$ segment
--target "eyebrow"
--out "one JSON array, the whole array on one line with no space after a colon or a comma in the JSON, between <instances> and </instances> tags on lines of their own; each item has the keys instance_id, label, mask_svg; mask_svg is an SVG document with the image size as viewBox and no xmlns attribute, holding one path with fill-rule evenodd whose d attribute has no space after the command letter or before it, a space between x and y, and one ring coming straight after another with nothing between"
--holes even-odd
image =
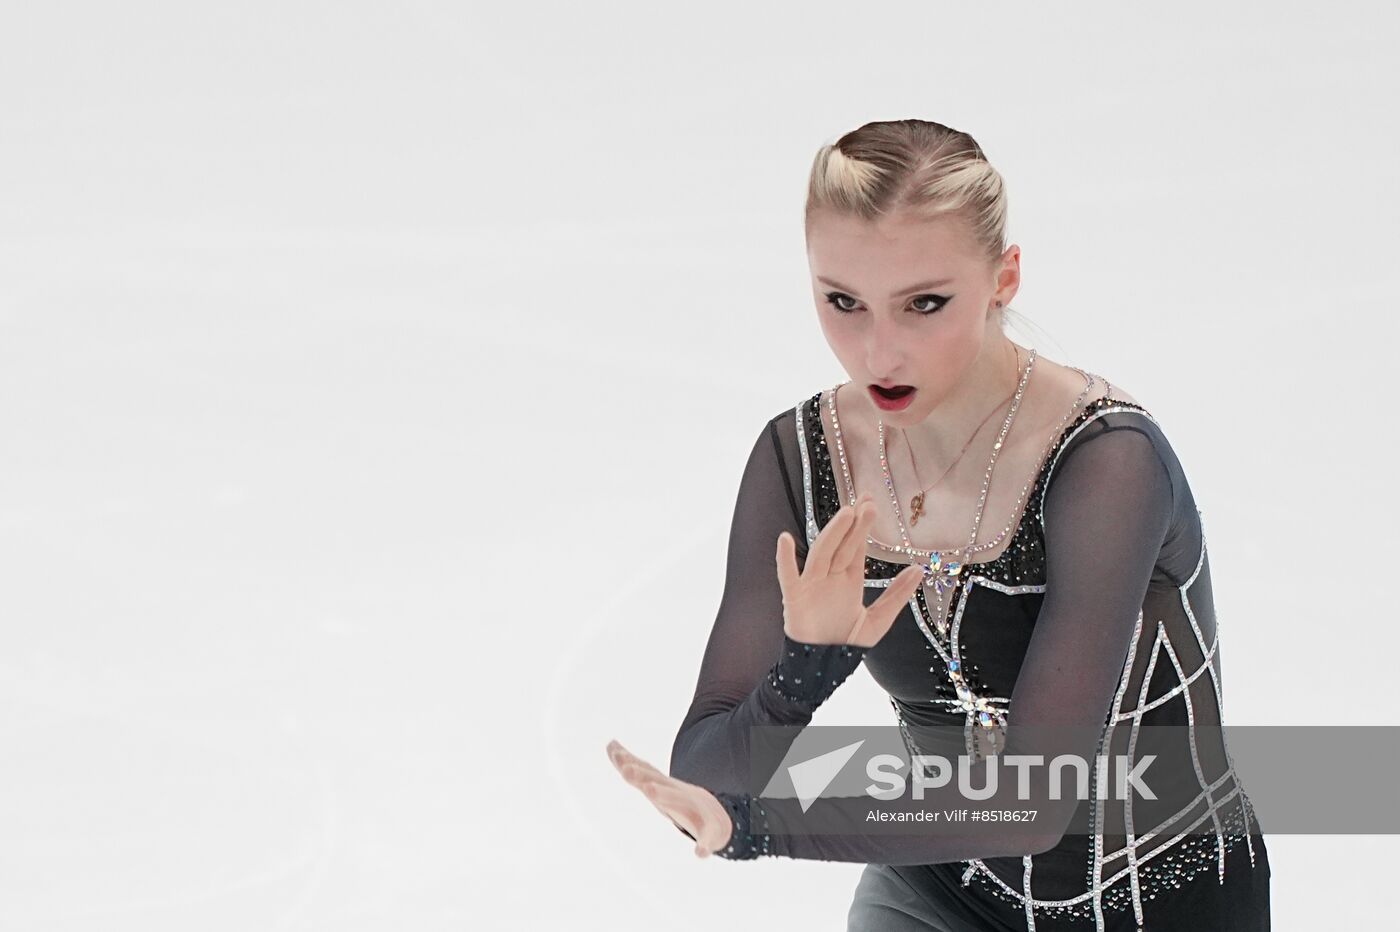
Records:
<instances>
[{"instance_id":1,"label":"eyebrow","mask_svg":"<svg viewBox=\"0 0 1400 932\"><path fill-rule=\"evenodd\" d=\"M892 294L890 298L897 298L906 296L921 290L934 288L949 284L953 281L945 278L913 285L906 289ZM856 290L832 280L818 276L818 280L822 283L853 295L859 295Z\"/></svg>"}]
</instances>

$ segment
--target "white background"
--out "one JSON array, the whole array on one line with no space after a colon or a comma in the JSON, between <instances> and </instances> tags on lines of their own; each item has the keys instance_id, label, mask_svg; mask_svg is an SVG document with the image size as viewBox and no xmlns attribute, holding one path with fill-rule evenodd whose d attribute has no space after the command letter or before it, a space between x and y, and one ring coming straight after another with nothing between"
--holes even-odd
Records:
<instances>
[{"instance_id":1,"label":"white background","mask_svg":"<svg viewBox=\"0 0 1400 932\"><path fill-rule=\"evenodd\" d=\"M0 922L6 930L706 929L772 927L842 929L859 864L696 861L687 842L610 768L603 747L612 736L664 769L721 591L725 539L743 457L766 419L843 377L817 330L800 229L807 170L817 148L867 120L922 117L972 132L1007 179L1025 283L1013 306L1036 325L1012 336L1120 384L1158 416L1183 461L1211 538L1229 723L1395 723L1394 448L1397 17L1390 3L1302 7L1173 3L1148 13L1114 4L615 4L6 3L0 35ZM1271 836L1275 929L1373 928L1391 914L1390 838ZM818 718L888 720L886 699L862 670Z\"/></svg>"}]
</instances>

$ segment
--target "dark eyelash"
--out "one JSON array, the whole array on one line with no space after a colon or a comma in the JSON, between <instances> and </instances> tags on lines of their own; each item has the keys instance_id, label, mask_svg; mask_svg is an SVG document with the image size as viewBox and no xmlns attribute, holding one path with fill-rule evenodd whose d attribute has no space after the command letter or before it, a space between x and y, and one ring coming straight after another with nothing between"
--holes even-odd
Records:
<instances>
[{"instance_id":1,"label":"dark eyelash","mask_svg":"<svg viewBox=\"0 0 1400 932\"><path fill-rule=\"evenodd\" d=\"M938 302L937 306L929 310L915 312L926 316L937 312L948 302L949 298L934 294L922 294L911 297L911 301L917 301L928 299ZM856 300L841 292L834 291L826 293L825 300L838 312L844 314L854 313L854 309L846 308L839 305L837 298Z\"/></svg>"}]
</instances>

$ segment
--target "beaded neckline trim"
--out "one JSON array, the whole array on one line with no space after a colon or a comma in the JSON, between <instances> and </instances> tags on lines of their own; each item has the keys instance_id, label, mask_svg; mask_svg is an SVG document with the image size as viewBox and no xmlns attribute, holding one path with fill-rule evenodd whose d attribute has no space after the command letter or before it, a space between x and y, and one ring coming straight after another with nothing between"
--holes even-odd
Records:
<instances>
[{"instance_id":1,"label":"beaded neckline trim","mask_svg":"<svg viewBox=\"0 0 1400 932\"><path fill-rule=\"evenodd\" d=\"M1065 444L1082 425L1106 408L1114 407L1137 411L1152 418L1142 405L1105 395L1086 403L1077 416L1063 428L1043 458L1015 526L1001 552L990 560L964 562L965 569L977 568L977 572L992 572L1007 565L1018 547L1023 545L1035 519L1040 516L1045 483ZM839 492L834 502L826 496L811 497L813 480L839 489L833 457L826 438L825 427L820 415L820 400L823 393L819 390L799 406L799 440L804 449L804 473L808 468L808 457L814 477L809 472L805 483L810 505L808 527L809 543L839 508ZM885 577L895 575L909 564L866 555L867 577Z\"/></svg>"}]
</instances>

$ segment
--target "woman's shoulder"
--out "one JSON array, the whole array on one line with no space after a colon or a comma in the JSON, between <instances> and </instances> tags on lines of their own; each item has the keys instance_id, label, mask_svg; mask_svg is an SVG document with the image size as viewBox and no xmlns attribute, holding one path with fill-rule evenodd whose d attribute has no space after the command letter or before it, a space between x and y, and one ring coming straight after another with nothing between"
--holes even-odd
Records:
<instances>
[{"instance_id":1,"label":"woman's shoulder","mask_svg":"<svg viewBox=\"0 0 1400 932\"><path fill-rule=\"evenodd\" d=\"M1118 401L1123 401L1141 407L1142 405L1137 398L1115 383L1109 383L1105 395L1109 402Z\"/></svg>"},{"instance_id":2,"label":"woman's shoulder","mask_svg":"<svg viewBox=\"0 0 1400 932\"><path fill-rule=\"evenodd\" d=\"M1046 501L1072 454L1082 474L1074 489L1120 490L1126 487L1148 488L1147 474L1164 471L1167 479L1160 505L1170 513L1168 530L1158 568L1164 577L1178 584L1189 577L1196 564L1202 541L1201 519L1186 471L1165 428L1153 411L1151 405L1110 379L1097 375L1101 386L1064 429L1046 460L1040 494L1041 519L1044 523ZM1098 475L1096 481L1083 482L1083 476ZM1079 452L1092 447L1093 453Z\"/></svg>"},{"instance_id":3,"label":"woman's shoulder","mask_svg":"<svg viewBox=\"0 0 1400 932\"><path fill-rule=\"evenodd\" d=\"M1150 407L1127 387L1097 371L1045 359L1045 383L1033 416L1036 423L1051 424L1058 422L1063 429L1061 439L1088 420L1097 420L1107 415L1123 413L1130 420L1135 413L1153 419Z\"/></svg>"},{"instance_id":4,"label":"woman's shoulder","mask_svg":"<svg viewBox=\"0 0 1400 932\"><path fill-rule=\"evenodd\" d=\"M1096 373L1088 372L1094 381L1088 388L1088 396L1075 400L1062 415L1060 434L1051 445L1062 453L1092 437L1113 432L1115 428L1126 427L1147 433L1161 443L1165 443L1166 439L1152 410L1129 390Z\"/></svg>"},{"instance_id":5,"label":"woman's shoulder","mask_svg":"<svg viewBox=\"0 0 1400 932\"><path fill-rule=\"evenodd\" d=\"M1040 417L1047 423L1058 422L1058 431L1052 430L1050 444L1043 467L1048 477L1055 472L1056 465L1076 449L1092 443L1104 455L1117 448L1130 450L1135 443L1127 434L1140 434L1139 445L1144 437L1171 472L1176 457L1170 442L1150 405L1126 387L1096 371L1052 363L1056 382L1053 400L1041 405Z\"/></svg>"},{"instance_id":6,"label":"woman's shoulder","mask_svg":"<svg viewBox=\"0 0 1400 932\"><path fill-rule=\"evenodd\" d=\"M776 457L792 488L800 492L805 485L804 473L813 467L816 461L812 458L820 455L824 450L820 408L818 402L824 389L815 389L770 415L760 432L762 440L774 448Z\"/></svg>"},{"instance_id":7,"label":"woman's shoulder","mask_svg":"<svg viewBox=\"0 0 1400 932\"><path fill-rule=\"evenodd\" d=\"M818 402L825 389L813 389L812 391L797 398L783 408L772 414L766 423L765 428L788 434L796 435L799 422L809 422L819 414Z\"/></svg>"},{"instance_id":8,"label":"woman's shoulder","mask_svg":"<svg viewBox=\"0 0 1400 932\"><path fill-rule=\"evenodd\" d=\"M1082 433L1079 429L1087 422L1098 422L1104 430L1111 425L1134 424L1160 432L1160 426L1151 408L1126 389L1098 375L1097 381L1091 388L1087 398L1074 407L1064 433Z\"/></svg>"},{"instance_id":9,"label":"woman's shoulder","mask_svg":"<svg viewBox=\"0 0 1400 932\"><path fill-rule=\"evenodd\" d=\"M1046 403L1051 410L1058 407L1063 400L1074 399L1081 405L1104 404L1120 401L1139 406L1143 405L1126 387L1096 370L1060 362L1041 355L1035 364L1037 371L1044 370L1041 376L1049 385L1040 393L1048 399Z\"/></svg>"},{"instance_id":10,"label":"woman's shoulder","mask_svg":"<svg viewBox=\"0 0 1400 932\"><path fill-rule=\"evenodd\" d=\"M1186 487L1185 473L1168 434L1150 406L1133 393L1112 380L1091 372L1096 381L1087 400L1078 406L1077 413L1069 417L1052 445L1043 467L1047 488L1071 454L1088 446L1097 452L1089 458L1099 463L1106 469L1164 469L1178 492ZM1084 460L1083 454L1076 454L1077 459Z\"/></svg>"}]
</instances>

